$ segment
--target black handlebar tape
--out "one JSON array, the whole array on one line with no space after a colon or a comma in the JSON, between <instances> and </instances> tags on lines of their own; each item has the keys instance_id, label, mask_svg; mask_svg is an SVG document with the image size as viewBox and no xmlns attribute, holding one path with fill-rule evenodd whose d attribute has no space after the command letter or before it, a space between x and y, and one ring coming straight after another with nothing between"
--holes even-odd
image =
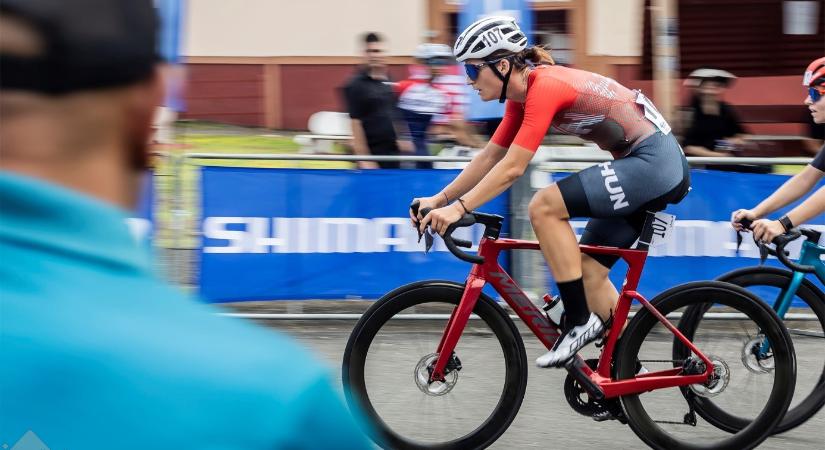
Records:
<instances>
[{"instance_id":1,"label":"black handlebar tape","mask_svg":"<svg viewBox=\"0 0 825 450\"><path fill-rule=\"evenodd\" d=\"M777 258L785 265L795 271L806 273L815 273L815 267L810 265L802 265L790 260L788 257L789 253L784 250L784 247L789 243L797 239L803 234L794 229L773 239L776 249L775 253Z\"/></svg>"}]
</instances>

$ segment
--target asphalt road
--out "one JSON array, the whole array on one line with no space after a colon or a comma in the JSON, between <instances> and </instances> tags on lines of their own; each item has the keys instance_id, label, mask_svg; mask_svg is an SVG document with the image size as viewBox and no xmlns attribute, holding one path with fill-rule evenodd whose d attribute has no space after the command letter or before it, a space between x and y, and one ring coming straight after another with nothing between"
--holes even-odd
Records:
<instances>
[{"instance_id":1,"label":"asphalt road","mask_svg":"<svg viewBox=\"0 0 825 450\"><path fill-rule=\"evenodd\" d=\"M437 326L428 327L417 321L406 321L379 338L380 345L376 346L376 357L370 356L367 371L372 380L381 383L382 387L371 392L382 405L381 410L393 427L420 436L441 436L471 425L477 425L483 411L490 408L495 399L490 393L501 387L502 354L494 339L482 329L468 329L461 341L463 370L454 391L443 397L424 396L416 387L412 375L416 362L433 348L441 334ZM531 362L546 350L523 329L522 333L530 366L526 396L517 417L506 432L491 448L501 449L544 448L644 448L643 444L630 428L615 421L598 423L587 417L575 413L568 405L563 392L563 383L567 373L563 370L535 368ZM287 332L312 349L329 364L336 380L340 383L340 366L347 339L355 321L263 321L265 325ZM825 449L825 412L821 411L805 424L783 435L768 438L760 448L769 449ZM727 357L731 366L739 366L739 372L733 369L729 388L717 398L732 408L746 413L753 405L759 405L760 396L759 379L741 371L741 364L734 355ZM825 356L825 340L795 337L799 374L820 374ZM652 408L665 419L679 420L687 411L683 399L647 394ZM700 420L699 427L661 425L670 427L687 437L705 434L719 436L721 432ZM422 425L424 414L416 415L415 410L430 411L436 409L450 418ZM800 389L810 390L811 383L809 379L800 383ZM592 345L585 356L596 356Z\"/></svg>"}]
</instances>

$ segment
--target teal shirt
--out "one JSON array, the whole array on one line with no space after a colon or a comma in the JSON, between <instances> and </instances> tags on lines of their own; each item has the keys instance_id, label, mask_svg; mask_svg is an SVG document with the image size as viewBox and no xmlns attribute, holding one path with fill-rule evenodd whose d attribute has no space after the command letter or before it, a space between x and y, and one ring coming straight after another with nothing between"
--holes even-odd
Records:
<instances>
[{"instance_id":1,"label":"teal shirt","mask_svg":"<svg viewBox=\"0 0 825 450\"><path fill-rule=\"evenodd\" d=\"M333 386L325 368L296 343L277 333L237 319L218 316L216 308L197 302L165 284L154 275L148 250L135 243L125 224L126 212L69 190L37 180L0 172L0 445L12 446L31 430L48 448L69 450L104 449L343 449L370 448Z\"/></svg>"}]
</instances>

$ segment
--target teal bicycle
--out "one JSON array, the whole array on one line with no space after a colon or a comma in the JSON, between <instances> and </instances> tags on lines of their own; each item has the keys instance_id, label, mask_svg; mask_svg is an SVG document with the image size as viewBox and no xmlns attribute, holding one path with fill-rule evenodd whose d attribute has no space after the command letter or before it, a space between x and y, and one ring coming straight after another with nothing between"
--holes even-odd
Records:
<instances>
[{"instance_id":1,"label":"teal bicycle","mask_svg":"<svg viewBox=\"0 0 825 450\"><path fill-rule=\"evenodd\" d=\"M820 282L825 283L825 263L820 259L825 253L825 247L818 245L821 233L811 229L800 228L774 238L775 249L757 241L763 262L768 255L773 255L790 270L762 265L735 270L721 275L717 280L731 283L747 289L766 301L773 300L773 308L779 317L785 321L793 338L799 364L804 361L822 370L808 371L798 370L796 389L793 402L782 421L774 429L775 434L782 433L797 427L816 414L825 404L825 328L825 294L806 276L813 273ZM758 334L742 344L742 364L753 374L768 374L774 369L769 340ZM732 432L738 431L744 424L728 416L709 413L703 408L696 409L707 421L722 429ZM695 305L686 312L686 328L695 327L710 311L711 304ZM785 246L801 237L805 237L798 262L791 260ZM788 314L792 304L803 304L807 307L804 315ZM743 221L744 228L750 228L750 223Z\"/></svg>"}]
</instances>

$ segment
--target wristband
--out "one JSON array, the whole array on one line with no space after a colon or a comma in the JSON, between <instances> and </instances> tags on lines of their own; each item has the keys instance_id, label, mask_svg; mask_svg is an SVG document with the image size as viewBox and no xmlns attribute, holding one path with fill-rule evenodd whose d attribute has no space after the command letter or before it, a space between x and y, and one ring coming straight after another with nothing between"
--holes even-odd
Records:
<instances>
[{"instance_id":1,"label":"wristband","mask_svg":"<svg viewBox=\"0 0 825 450\"><path fill-rule=\"evenodd\" d=\"M469 214L470 212L466 207L463 200L460 198L457 199L460 204L464 210L465 212L465 214Z\"/></svg>"},{"instance_id":2,"label":"wristband","mask_svg":"<svg viewBox=\"0 0 825 450\"><path fill-rule=\"evenodd\" d=\"M795 227L787 215L784 215L778 219L778 221L783 227L786 233Z\"/></svg>"},{"instance_id":3,"label":"wristband","mask_svg":"<svg viewBox=\"0 0 825 450\"><path fill-rule=\"evenodd\" d=\"M442 193L445 197L445 199L448 204L450 203L449 198L446 193L447 192L442 191Z\"/></svg>"}]
</instances>

